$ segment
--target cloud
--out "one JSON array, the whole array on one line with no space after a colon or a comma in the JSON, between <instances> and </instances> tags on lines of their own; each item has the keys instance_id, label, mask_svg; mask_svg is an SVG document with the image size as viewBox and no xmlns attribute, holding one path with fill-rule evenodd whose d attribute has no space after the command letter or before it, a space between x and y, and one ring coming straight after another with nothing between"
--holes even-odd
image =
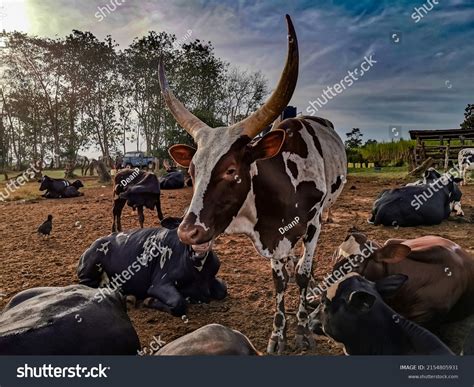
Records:
<instances>
[{"instance_id":1,"label":"cloud","mask_svg":"<svg viewBox=\"0 0 474 387\"><path fill-rule=\"evenodd\" d=\"M472 82L474 71L474 47L471 43L474 39L474 9L472 2L459 0L441 1L417 24L411 17L415 7L421 7L425 2L402 0L395 4L387 0L335 1L231 0L169 1L161 0L127 1L99 23L94 13L111 1L90 1L44 0L27 3L31 32L40 35L65 35L72 29L89 30L100 38L110 34L122 47L126 47L135 37L144 35L150 30L165 31L175 34L179 39L190 28L193 32L192 37L212 42L219 57L232 64L248 70L263 71L273 89L279 77L286 53L286 29L283 15L290 12L295 23L299 39L301 64L298 86L292 101L300 111L305 111L309 101L319 97L325 87L340 81L350 70L360 65L365 55L375 54L378 63L364 77L343 93L332 100L320 113L333 121L342 134L352 127L361 127L367 138L388 139L388 125L400 125L408 129L457 127L463 119L463 111L466 103L473 103ZM401 32L401 42L395 45L389 38L393 31Z\"/></svg>"}]
</instances>

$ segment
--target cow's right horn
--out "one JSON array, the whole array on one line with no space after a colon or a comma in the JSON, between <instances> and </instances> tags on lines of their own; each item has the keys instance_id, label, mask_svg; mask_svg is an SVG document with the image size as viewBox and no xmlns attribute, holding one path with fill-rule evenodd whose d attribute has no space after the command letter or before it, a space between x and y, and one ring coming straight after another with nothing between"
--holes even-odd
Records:
<instances>
[{"instance_id":1,"label":"cow's right horn","mask_svg":"<svg viewBox=\"0 0 474 387\"><path fill-rule=\"evenodd\" d=\"M288 31L288 50L286 63L276 88L266 102L256 111L248 117L233 126L243 128L242 134L253 138L278 117L290 101L297 83L299 62L298 44L295 30L293 24L289 15L286 16Z\"/></svg>"},{"instance_id":2,"label":"cow's right horn","mask_svg":"<svg viewBox=\"0 0 474 387\"><path fill-rule=\"evenodd\" d=\"M198 130L204 127L209 127L188 110L185 107L174 95L169 87L164 68L162 58L160 58L159 67L159 81L161 90L167 106L178 123L181 126L194 138Z\"/></svg>"}]
</instances>

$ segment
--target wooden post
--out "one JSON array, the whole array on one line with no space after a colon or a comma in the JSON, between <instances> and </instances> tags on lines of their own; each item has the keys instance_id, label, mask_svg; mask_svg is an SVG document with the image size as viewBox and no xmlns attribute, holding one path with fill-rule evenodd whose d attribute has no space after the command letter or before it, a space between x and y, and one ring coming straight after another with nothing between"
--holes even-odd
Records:
<instances>
[{"instance_id":1,"label":"wooden post","mask_svg":"<svg viewBox=\"0 0 474 387\"><path fill-rule=\"evenodd\" d=\"M450 145L449 140L447 146L446 144L445 155L444 168L445 172L447 171L449 166L450 152Z\"/></svg>"},{"instance_id":2,"label":"wooden post","mask_svg":"<svg viewBox=\"0 0 474 387\"><path fill-rule=\"evenodd\" d=\"M408 176L415 176L423 172L434 164L434 162L433 158L429 157L429 158L425 160L422 164L413 170L408 173Z\"/></svg>"}]
</instances>

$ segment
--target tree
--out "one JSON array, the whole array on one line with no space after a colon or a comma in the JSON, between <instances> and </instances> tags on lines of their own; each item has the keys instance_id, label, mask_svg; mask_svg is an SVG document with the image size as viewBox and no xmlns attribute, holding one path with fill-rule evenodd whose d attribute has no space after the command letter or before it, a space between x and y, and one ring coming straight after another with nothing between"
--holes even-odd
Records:
<instances>
[{"instance_id":1,"label":"tree","mask_svg":"<svg viewBox=\"0 0 474 387\"><path fill-rule=\"evenodd\" d=\"M460 124L461 128L465 130L472 129L474 129L474 104L468 104L465 110L464 116L465 116L464 122Z\"/></svg>"},{"instance_id":2,"label":"tree","mask_svg":"<svg viewBox=\"0 0 474 387\"><path fill-rule=\"evenodd\" d=\"M101 41L91 33L74 30L64 38L43 38L16 32L2 34L8 43L0 52L0 168L22 167L34 161L48 162L51 167L66 167L66 176L71 178L81 149L96 148L102 152L101 158L107 164L119 148L125 152L126 142L139 136L144 139L147 153L163 158L167 157L167 148L174 143L193 144L193 140L176 122L166 107L159 87L158 64L160 57L165 61L171 87L176 95L192 113L212 127L227 125L248 115L262 104L268 91L266 80L261 73L248 73L232 67L216 56L212 44L198 39L178 46L173 44L177 37L166 33L150 31L146 36L135 38L128 48L120 51L110 35Z\"/></svg>"},{"instance_id":3,"label":"tree","mask_svg":"<svg viewBox=\"0 0 474 387\"><path fill-rule=\"evenodd\" d=\"M360 130L359 128L353 128L350 132L346 133L347 139L345 142L345 145L347 149L352 149L359 148L362 144L362 139L363 135Z\"/></svg>"},{"instance_id":4,"label":"tree","mask_svg":"<svg viewBox=\"0 0 474 387\"><path fill-rule=\"evenodd\" d=\"M258 108L264 102L264 98L268 93L267 81L261 72L249 73L242 71L235 67L227 71L225 78L221 101L221 114L222 120L227 126L239 120L246 117Z\"/></svg>"}]
</instances>

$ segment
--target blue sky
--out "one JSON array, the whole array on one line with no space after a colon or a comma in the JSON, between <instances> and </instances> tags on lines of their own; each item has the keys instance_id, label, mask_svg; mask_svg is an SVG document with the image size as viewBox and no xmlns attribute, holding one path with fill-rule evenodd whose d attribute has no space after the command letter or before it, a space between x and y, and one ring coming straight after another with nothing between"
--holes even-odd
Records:
<instances>
[{"instance_id":1,"label":"blue sky","mask_svg":"<svg viewBox=\"0 0 474 387\"><path fill-rule=\"evenodd\" d=\"M165 31L175 34L179 39L192 29L192 37L212 41L217 55L230 63L251 71L260 70L268 77L270 88L275 85L283 65L286 51L286 28L283 15L288 12L292 17L298 34L300 49L300 71L298 84L292 102L301 111L305 111L310 100L320 97L326 87L341 81L348 71L358 67L367 55L372 54L377 63L362 77L327 103L317 114L332 121L341 135L353 127L360 127L365 138L388 139L390 125L402 126L402 136L408 137L408 129L457 128L462 120L466 103L474 103L474 6L473 0L456 0L400 1L394 2L370 0L350 1L261 1L231 0L227 1L205 0L197 1L127 0L100 22L95 15L99 7L104 7L114 0L84 1L62 0L3 0L5 18L2 25L7 29L21 27L31 33L43 36L66 35L72 28L91 31L100 38L110 33L122 47L150 30ZM417 22L411 15L424 5L432 9ZM392 38L393 32L398 34L400 41L396 44Z\"/></svg>"}]
</instances>

